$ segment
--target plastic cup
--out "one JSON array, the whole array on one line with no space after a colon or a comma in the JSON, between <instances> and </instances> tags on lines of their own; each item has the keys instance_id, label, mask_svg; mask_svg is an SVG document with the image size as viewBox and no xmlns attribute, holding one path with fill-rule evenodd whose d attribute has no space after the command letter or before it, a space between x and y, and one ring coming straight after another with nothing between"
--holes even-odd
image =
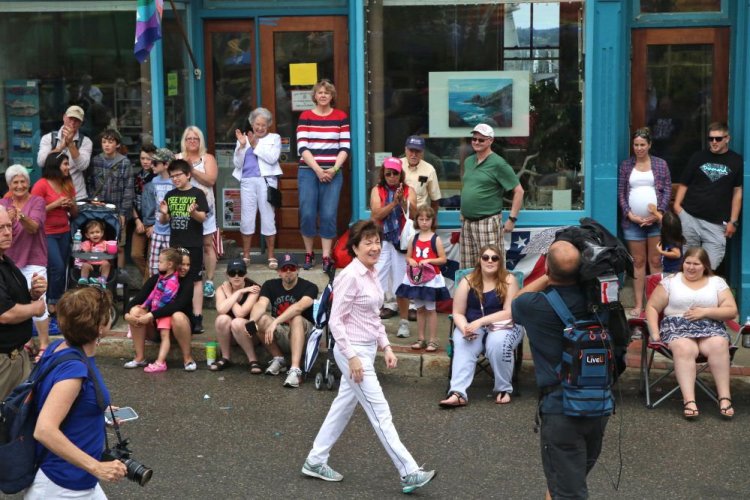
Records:
<instances>
[{"instance_id":1,"label":"plastic cup","mask_svg":"<svg viewBox=\"0 0 750 500\"><path fill-rule=\"evenodd\" d=\"M118 250L118 242L116 241L107 241L106 244L106 251L107 253L112 255L117 254Z\"/></svg>"},{"instance_id":2,"label":"plastic cup","mask_svg":"<svg viewBox=\"0 0 750 500\"><path fill-rule=\"evenodd\" d=\"M217 349L217 342L208 342L205 344L206 352L206 361L208 366L212 365L216 361Z\"/></svg>"}]
</instances>

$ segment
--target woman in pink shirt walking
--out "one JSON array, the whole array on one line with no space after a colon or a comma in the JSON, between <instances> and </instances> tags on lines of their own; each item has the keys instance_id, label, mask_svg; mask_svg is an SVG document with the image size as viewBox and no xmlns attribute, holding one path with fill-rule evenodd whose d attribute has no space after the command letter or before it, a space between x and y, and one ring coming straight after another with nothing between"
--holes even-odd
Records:
<instances>
[{"instance_id":1,"label":"woman in pink shirt walking","mask_svg":"<svg viewBox=\"0 0 750 500\"><path fill-rule=\"evenodd\" d=\"M374 369L374 362L378 346L382 349L387 368L396 368L397 362L379 315L383 294L375 268L381 252L382 231L373 220L361 220L351 227L347 249L353 260L336 279L333 292L334 298L329 324L335 341L334 354L336 362L342 374L339 391L317 436L302 469L302 474L328 481L341 481L344 477L327 465L331 449L347 425L357 404L361 404L377 435L399 472L402 491L407 494L427 484L435 475L435 471L423 471L402 443L393 424L391 413Z\"/></svg>"}]
</instances>

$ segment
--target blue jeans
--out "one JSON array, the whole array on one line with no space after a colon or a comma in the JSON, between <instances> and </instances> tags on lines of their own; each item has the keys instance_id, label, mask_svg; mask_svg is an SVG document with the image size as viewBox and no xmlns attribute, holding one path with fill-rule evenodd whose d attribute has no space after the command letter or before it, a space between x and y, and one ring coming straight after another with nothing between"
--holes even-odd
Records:
<instances>
[{"instance_id":1,"label":"blue jeans","mask_svg":"<svg viewBox=\"0 0 750 500\"><path fill-rule=\"evenodd\" d=\"M298 173L299 212L301 234L305 237L314 237L320 233L321 238L330 239L335 239L337 235L337 212L340 192L343 182L343 175L339 173L333 177L330 183L321 183L312 168L299 168ZM318 234L316 221L319 217L320 222Z\"/></svg>"},{"instance_id":2,"label":"blue jeans","mask_svg":"<svg viewBox=\"0 0 750 500\"><path fill-rule=\"evenodd\" d=\"M59 234L47 235L48 255L48 281L47 302L50 304L56 304L65 290L66 282L66 270L67 264L70 258L71 248L71 236L69 232Z\"/></svg>"}]
</instances>

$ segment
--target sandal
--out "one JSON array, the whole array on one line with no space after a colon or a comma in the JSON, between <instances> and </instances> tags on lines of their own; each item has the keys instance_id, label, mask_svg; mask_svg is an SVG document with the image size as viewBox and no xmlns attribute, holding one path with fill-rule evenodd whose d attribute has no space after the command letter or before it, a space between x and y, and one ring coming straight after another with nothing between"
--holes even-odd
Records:
<instances>
[{"instance_id":1,"label":"sandal","mask_svg":"<svg viewBox=\"0 0 750 500\"><path fill-rule=\"evenodd\" d=\"M273 270L276 270L278 267L278 260L275 258L269 258L268 261L268 267Z\"/></svg>"},{"instance_id":2,"label":"sandal","mask_svg":"<svg viewBox=\"0 0 750 500\"><path fill-rule=\"evenodd\" d=\"M259 375L263 373L263 372L262 368L260 364L257 360L254 360L249 362L249 370L251 374L255 375Z\"/></svg>"},{"instance_id":3,"label":"sandal","mask_svg":"<svg viewBox=\"0 0 750 500\"><path fill-rule=\"evenodd\" d=\"M733 418L734 414L734 410L731 399L726 397L721 397L723 398L719 398L720 412L721 415L724 419L729 420ZM721 401L728 401L729 405L725 407L721 406Z\"/></svg>"},{"instance_id":4,"label":"sandal","mask_svg":"<svg viewBox=\"0 0 750 500\"><path fill-rule=\"evenodd\" d=\"M427 343L422 339L417 341L411 345L411 349L416 350L425 349L423 348L427 347Z\"/></svg>"},{"instance_id":5,"label":"sandal","mask_svg":"<svg viewBox=\"0 0 750 500\"><path fill-rule=\"evenodd\" d=\"M683 415L685 419L689 420L693 420L698 418L699 414L699 410L697 409L697 405L695 400L690 400L692 401L687 401L683 403ZM696 405L695 409L686 407L691 404Z\"/></svg>"},{"instance_id":6,"label":"sandal","mask_svg":"<svg viewBox=\"0 0 750 500\"><path fill-rule=\"evenodd\" d=\"M439 407L448 409L460 407L467 405L467 400L459 393L454 391L445 399L439 402Z\"/></svg>"},{"instance_id":7,"label":"sandal","mask_svg":"<svg viewBox=\"0 0 750 500\"><path fill-rule=\"evenodd\" d=\"M231 366L231 364L232 364L230 360L226 358L221 358L210 365L209 368L210 371L221 371Z\"/></svg>"},{"instance_id":8,"label":"sandal","mask_svg":"<svg viewBox=\"0 0 750 500\"><path fill-rule=\"evenodd\" d=\"M425 350L427 352L435 352L439 349L439 345L438 343L434 341L429 341Z\"/></svg>"},{"instance_id":9,"label":"sandal","mask_svg":"<svg viewBox=\"0 0 750 500\"><path fill-rule=\"evenodd\" d=\"M509 404L511 401L510 395L507 391L502 391L497 394L495 402L497 404ZM507 401L506 399L507 396Z\"/></svg>"}]
</instances>

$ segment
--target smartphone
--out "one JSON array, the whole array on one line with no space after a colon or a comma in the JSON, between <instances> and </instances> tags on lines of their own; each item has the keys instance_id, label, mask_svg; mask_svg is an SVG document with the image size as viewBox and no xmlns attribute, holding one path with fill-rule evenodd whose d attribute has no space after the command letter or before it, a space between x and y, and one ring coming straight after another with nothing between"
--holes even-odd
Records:
<instances>
[{"instance_id":1,"label":"smartphone","mask_svg":"<svg viewBox=\"0 0 750 500\"><path fill-rule=\"evenodd\" d=\"M114 417L120 421L125 422L138 419L139 417L137 413L130 407L123 407L114 411ZM112 413L108 409L105 413L105 419L108 425L112 425Z\"/></svg>"},{"instance_id":2,"label":"smartphone","mask_svg":"<svg viewBox=\"0 0 750 500\"><path fill-rule=\"evenodd\" d=\"M253 335L257 334L258 331L256 323L253 321L248 321L245 326L248 333L248 334Z\"/></svg>"}]
</instances>

